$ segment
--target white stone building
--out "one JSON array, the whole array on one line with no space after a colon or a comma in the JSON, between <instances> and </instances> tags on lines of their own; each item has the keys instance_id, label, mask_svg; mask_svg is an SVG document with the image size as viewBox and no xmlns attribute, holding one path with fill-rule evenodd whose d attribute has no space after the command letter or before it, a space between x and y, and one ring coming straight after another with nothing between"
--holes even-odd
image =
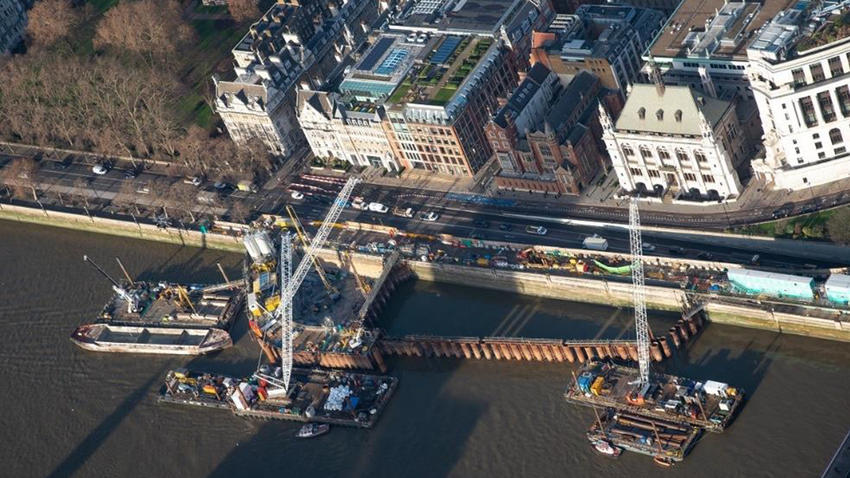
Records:
<instances>
[{"instance_id":1,"label":"white stone building","mask_svg":"<svg viewBox=\"0 0 850 478\"><path fill-rule=\"evenodd\" d=\"M323 158L343 159L357 166L367 166L382 167L391 171L400 169L392 149L377 105L373 103L352 101L344 103L338 94L303 90L298 92L296 111L300 125L314 155Z\"/></svg>"},{"instance_id":2,"label":"white stone building","mask_svg":"<svg viewBox=\"0 0 850 478\"><path fill-rule=\"evenodd\" d=\"M299 2L277 2L269 9L232 50L235 78L231 81L216 81L216 94L215 109L222 119L233 141L243 143L252 138L259 138L275 153L286 156L305 144L305 138L299 127L295 111L297 89L317 89L342 69L345 57L365 41L369 27L387 5L375 0L303 0Z\"/></svg>"},{"instance_id":3,"label":"white stone building","mask_svg":"<svg viewBox=\"0 0 850 478\"><path fill-rule=\"evenodd\" d=\"M24 5L20 0L0 0L0 54L6 53L17 45L23 36L26 24L26 15Z\"/></svg>"},{"instance_id":4,"label":"white stone building","mask_svg":"<svg viewBox=\"0 0 850 478\"><path fill-rule=\"evenodd\" d=\"M734 105L727 101L709 97L689 86L667 86L660 84L635 84L615 125L605 108L600 106L600 122L603 128L603 138L622 189L630 193L670 194L678 199L721 198L731 199L739 196L742 188L736 170L745 160L743 140Z\"/></svg>"},{"instance_id":5,"label":"white stone building","mask_svg":"<svg viewBox=\"0 0 850 478\"><path fill-rule=\"evenodd\" d=\"M788 10L780 15L764 29L748 49L750 64L748 72L764 131L765 158L753 161L754 173L779 189L800 189L850 177L850 56L850 40L845 33L833 31L836 26L830 17L812 34L803 33L803 29L811 24L813 17L805 18L798 10Z\"/></svg>"}]
</instances>

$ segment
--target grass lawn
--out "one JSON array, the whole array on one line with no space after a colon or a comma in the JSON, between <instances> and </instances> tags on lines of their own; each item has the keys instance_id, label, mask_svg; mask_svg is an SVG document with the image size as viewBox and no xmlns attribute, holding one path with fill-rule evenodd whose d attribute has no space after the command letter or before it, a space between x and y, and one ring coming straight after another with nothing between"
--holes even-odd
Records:
<instances>
[{"instance_id":1,"label":"grass lawn","mask_svg":"<svg viewBox=\"0 0 850 478\"><path fill-rule=\"evenodd\" d=\"M204 98L212 92L211 76L215 71L225 75L232 70L230 51L247 31L250 22L240 26L231 20L195 20L190 23L197 35L197 41L179 55L180 65L178 70L181 80L191 91L174 103L178 116L186 127L193 123L210 130L215 124L214 115ZM97 23L107 10L117 4L120 0L87 0L95 9L95 14L75 30L69 41L75 53L82 56L89 56L95 53L92 44ZM199 11L213 13L226 12L227 7L198 7Z\"/></svg>"},{"instance_id":2,"label":"grass lawn","mask_svg":"<svg viewBox=\"0 0 850 478\"><path fill-rule=\"evenodd\" d=\"M389 99L389 103L399 103L405 96L409 91L411 87L410 84L402 83L394 92Z\"/></svg>"},{"instance_id":3,"label":"grass lawn","mask_svg":"<svg viewBox=\"0 0 850 478\"><path fill-rule=\"evenodd\" d=\"M742 227L738 232L745 234L752 235L782 238L807 239L824 239L826 235L825 230L825 225L828 220L835 212L835 210L827 210L788 219L784 219Z\"/></svg>"},{"instance_id":4,"label":"grass lawn","mask_svg":"<svg viewBox=\"0 0 850 478\"><path fill-rule=\"evenodd\" d=\"M431 102L432 104L443 105L447 103L450 100L457 90L456 87L451 87L447 86L440 89L434 96Z\"/></svg>"}]
</instances>

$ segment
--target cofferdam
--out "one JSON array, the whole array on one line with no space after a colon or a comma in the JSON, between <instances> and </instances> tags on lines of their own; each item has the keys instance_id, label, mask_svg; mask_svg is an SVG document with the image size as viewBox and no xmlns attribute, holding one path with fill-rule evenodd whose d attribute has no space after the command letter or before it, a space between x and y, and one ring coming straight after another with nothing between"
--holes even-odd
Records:
<instances>
[{"instance_id":1,"label":"cofferdam","mask_svg":"<svg viewBox=\"0 0 850 478\"><path fill-rule=\"evenodd\" d=\"M583 434L594 415L588 410L568 405L562 397L574 365L563 363L389 357L389 372L400 378L398 392L372 431L337 428L318 440L295 440L298 423L254 421L201 409L156 405L155 395L167 370L182 366L230 374L247 374L255 367L259 353L240 320L234 331L235 347L203 358L94 354L78 349L67 339L73 328L94 316L112 291L81 259L84 252L108 262L119 255L131 274L149 281L212 282L219 280L218 261L232 277L240 274L240 255L0 221L0 321L4 332L0 338L1 375L8 391L0 396L5 412L0 420L7 439L0 453L5 476L127 476L266 476L274 474L353 477L444 476L600 476L623 477L648 476L660 473L650 460L628 453L615 462L594 454ZM710 323L687 351L657 366L666 372L697 378L712 377L745 387L749 397L742 414L720 439L705 437L685 462L664 474L689 477L818 476L847 430L850 419L846 398L850 392L850 353L846 344ZM420 334L489 336L512 335L546 338L632 338L630 309L553 300L447 284L413 281L400 286L377 320L391 335ZM678 315L649 312L653 330L666 330Z\"/></svg>"}]
</instances>

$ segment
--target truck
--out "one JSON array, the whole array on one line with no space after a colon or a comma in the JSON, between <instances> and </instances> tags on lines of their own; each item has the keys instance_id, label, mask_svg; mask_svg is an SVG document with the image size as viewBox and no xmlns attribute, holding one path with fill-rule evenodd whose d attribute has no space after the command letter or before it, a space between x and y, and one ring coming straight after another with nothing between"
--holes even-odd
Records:
<instances>
[{"instance_id":1,"label":"truck","mask_svg":"<svg viewBox=\"0 0 850 478\"><path fill-rule=\"evenodd\" d=\"M257 186L251 181L246 180L238 181L237 188L241 191L252 193L256 193L258 190Z\"/></svg>"},{"instance_id":2,"label":"truck","mask_svg":"<svg viewBox=\"0 0 850 478\"><path fill-rule=\"evenodd\" d=\"M396 216L408 218L410 218L414 217L414 210L411 208L405 208L397 207L392 210L392 214Z\"/></svg>"},{"instance_id":3,"label":"truck","mask_svg":"<svg viewBox=\"0 0 850 478\"><path fill-rule=\"evenodd\" d=\"M368 204L367 208L369 211L383 214L388 212L389 208L381 203L377 202L372 202Z\"/></svg>"},{"instance_id":4,"label":"truck","mask_svg":"<svg viewBox=\"0 0 850 478\"><path fill-rule=\"evenodd\" d=\"M538 235L546 235L548 231L545 227L541 226L538 226L530 225L526 227L526 233Z\"/></svg>"},{"instance_id":5,"label":"truck","mask_svg":"<svg viewBox=\"0 0 850 478\"><path fill-rule=\"evenodd\" d=\"M595 234L591 236L584 239L583 243L583 247L587 249L602 251L606 251L608 248L608 241L604 238Z\"/></svg>"}]
</instances>

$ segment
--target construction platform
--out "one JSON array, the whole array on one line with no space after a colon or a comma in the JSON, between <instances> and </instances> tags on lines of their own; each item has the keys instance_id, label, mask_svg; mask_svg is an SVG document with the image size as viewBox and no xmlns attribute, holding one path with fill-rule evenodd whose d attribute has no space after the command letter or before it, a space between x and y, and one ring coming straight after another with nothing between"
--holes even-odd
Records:
<instances>
[{"instance_id":1,"label":"construction platform","mask_svg":"<svg viewBox=\"0 0 850 478\"><path fill-rule=\"evenodd\" d=\"M97 323L107 323L118 326L128 326L206 328L214 327L226 330L231 326L241 308L244 295L240 287L241 283L206 286L202 285L185 285L160 282L135 282L131 284L124 284L107 302L96 320Z\"/></svg>"},{"instance_id":2,"label":"construction platform","mask_svg":"<svg viewBox=\"0 0 850 478\"><path fill-rule=\"evenodd\" d=\"M589 362L582 367L566 388L565 397L567 401L581 405L613 410L646 418L696 426L711 432L722 432L732 421L743 402L744 391L719 382L709 380L704 382L660 373L652 373L648 383L640 385L640 372L636 368L604 362Z\"/></svg>"},{"instance_id":3,"label":"construction platform","mask_svg":"<svg viewBox=\"0 0 850 478\"><path fill-rule=\"evenodd\" d=\"M181 369L168 372L158 400L162 402L230 410L238 416L306 422L324 423L361 428L371 428L375 424L394 393L399 380L394 377L335 371L302 369L295 368L292 372L288 393L261 379L250 377L242 379L215 374L189 371Z\"/></svg>"}]
</instances>

